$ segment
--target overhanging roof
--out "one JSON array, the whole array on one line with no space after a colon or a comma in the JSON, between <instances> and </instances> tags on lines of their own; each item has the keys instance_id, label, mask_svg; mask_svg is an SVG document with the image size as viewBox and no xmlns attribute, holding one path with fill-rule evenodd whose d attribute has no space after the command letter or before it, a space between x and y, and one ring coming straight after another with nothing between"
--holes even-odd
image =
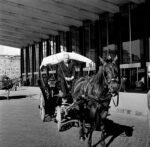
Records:
<instances>
[{"instance_id":1,"label":"overhanging roof","mask_svg":"<svg viewBox=\"0 0 150 147\"><path fill-rule=\"evenodd\" d=\"M119 5L129 2L129 0L5 0L0 0L0 44L3 45L15 47L19 48L38 42L42 39L48 39L50 35L58 35L58 31L69 31L69 26L78 26L76 27L82 26L83 20L89 19L93 21L99 19L98 15L102 13L107 12L114 13L119 12ZM140 3L145 0L130 0L135 3Z\"/></svg>"}]
</instances>

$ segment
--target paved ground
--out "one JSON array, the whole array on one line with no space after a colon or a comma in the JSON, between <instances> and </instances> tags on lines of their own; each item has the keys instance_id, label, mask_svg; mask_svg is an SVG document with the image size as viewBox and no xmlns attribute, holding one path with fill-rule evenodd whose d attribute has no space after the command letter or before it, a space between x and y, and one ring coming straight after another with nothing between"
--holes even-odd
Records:
<instances>
[{"instance_id":1,"label":"paved ground","mask_svg":"<svg viewBox=\"0 0 150 147\"><path fill-rule=\"evenodd\" d=\"M6 100L3 96L7 93L4 91L0 91L0 147L85 147L87 142L79 142L78 137L79 139L78 132L78 128L72 128L64 132L59 133L57 130L57 125L52 122L45 122L43 123L40 119L38 108L39 99L39 89L37 88L26 87L22 87L17 91L11 92L10 100ZM147 121L146 117L129 115L122 113L111 113L109 120L108 131L109 135L106 141L109 147L150 147L150 135L148 129ZM96 131L93 136L93 140L94 144L98 142L100 138L100 132ZM133 132L132 130L133 127Z\"/></svg>"}]
</instances>

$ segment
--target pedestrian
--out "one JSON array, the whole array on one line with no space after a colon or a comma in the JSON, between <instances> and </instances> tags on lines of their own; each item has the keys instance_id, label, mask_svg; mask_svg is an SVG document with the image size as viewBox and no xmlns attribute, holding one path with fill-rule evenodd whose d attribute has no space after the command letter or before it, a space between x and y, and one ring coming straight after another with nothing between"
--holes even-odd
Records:
<instances>
[{"instance_id":1,"label":"pedestrian","mask_svg":"<svg viewBox=\"0 0 150 147\"><path fill-rule=\"evenodd\" d=\"M123 92L126 92L126 84L127 78L124 76L122 76L121 80L122 88L121 88Z\"/></svg>"}]
</instances>

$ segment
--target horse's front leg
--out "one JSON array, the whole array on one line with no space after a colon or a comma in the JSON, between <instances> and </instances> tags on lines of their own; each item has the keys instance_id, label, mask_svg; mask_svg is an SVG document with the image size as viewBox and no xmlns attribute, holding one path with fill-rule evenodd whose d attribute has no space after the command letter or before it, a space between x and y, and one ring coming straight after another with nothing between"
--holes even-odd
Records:
<instances>
[{"instance_id":1,"label":"horse's front leg","mask_svg":"<svg viewBox=\"0 0 150 147\"><path fill-rule=\"evenodd\" d=\"M80 141L84 141L85 139L85 121L83 120L79 120L79 124L80 128L79 133L79 137Z\"/></svg>"},{"instance_id":2,"label":"horse's front leg","mask_svg":"<svg viewBox=\"0 0 150 147\"><path fill-rule=\"evenodd\" d=\"M84 111L85 113L84 106L82 103L79 105L80 114L79 123L80 128L79 133L79 137L80 141L84 141L85 139L85 115Z\"/></svg>"},{"instance_id":3,"label":"horse's front leg","mask_svg":"<svg viewBox=\"0 0 150 147\"><path fill-rule=\"evenodd\" d=\"M93 130L91 129L89 133L88 140L88 147L91 147L92 145L92 138Z\"/></svg>"},{"instance_id":4,"label":"horse's front leg","mask_svg":"<svg viewBox=\"0 0 150 147\"><path fill-rule=\"evenodd\" d=\"M102 120L101 125L101 143L100 141L101 147L106 147L105 138L106 135L104 122L103 121L105 120Z\"/></svg>"},{"instance_id":5,"label":"horse's front leg","mask_svg":"<svg viewBox=\"0 0 150 147\"><path fill-rule=\"evenodd\" d=\"M105 138L105 132L102 131L101 136L101 147L106 147Z\"/></svg>"},{"instance_id":6,"label":"horse's front leg","mask_svg":"<svg viewBox=\"0 0 150 147\"><path fill-rule=\"evenodd\" d=\"M106 109L107 110L103 110L100 114L100 121L101 119L100 123L101 137L101 142L100 140L101 147L105 147L106 146L105 139L106 135L105 126L105 121L108 114L108 110Z\"/></svg>"}]
</instances>

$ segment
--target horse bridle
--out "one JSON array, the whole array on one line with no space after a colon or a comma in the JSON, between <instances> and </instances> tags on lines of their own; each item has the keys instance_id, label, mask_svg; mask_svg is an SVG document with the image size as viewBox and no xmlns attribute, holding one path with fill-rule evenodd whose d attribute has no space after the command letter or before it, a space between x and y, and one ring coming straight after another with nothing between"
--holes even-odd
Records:
<instances>
[{"instance_id":1,"label":"horse bridle","mask_svg":"<svg viewBox=\"0 0 150 147\"><path fill-rule=\"evenodd\" d=\"M120 89L119 87L118 89L115 93L111 92L111 83L115 81L118 81L118 76L115 78L111 78L108 82L108 79L106 77L104 72L105 72L104 68L105 64L103 67L103 75L105 83L107 86L109 90L109 92L113 97L116 96ZM113 72L114 72L114 71L113 70ZM120 87L121 87L121 86L120 85Z\"/></svg>"},{"instance_id":2,"label":"horse bridle","mask_svg":"<svg viewBox=\"0 0 150 147\"><path fill-rule=\"evenodd\" d=\"M119 103L119 95L116 94L118 94L121 88L122 82L120 85L118 89L115 93L111 91L111 82L116 81L118 81L118 75L117 78L114 78L110 79L109 83L104 73L104 65L103 68L103 76L105 80L106 85L107 85L109 90L108 93L112 96L110 97L115 97L117 95L117 100L116 104L113 98L113 103L115 107L117 107Z\"/></svg>"}]
</instances>

